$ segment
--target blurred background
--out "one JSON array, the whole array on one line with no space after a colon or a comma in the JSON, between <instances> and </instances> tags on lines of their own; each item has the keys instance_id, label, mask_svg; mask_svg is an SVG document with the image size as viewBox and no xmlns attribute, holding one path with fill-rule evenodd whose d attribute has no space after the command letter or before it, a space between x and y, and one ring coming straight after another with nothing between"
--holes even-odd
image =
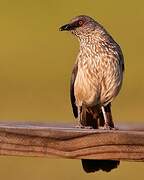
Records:
<instances>
[{"instance_id":1,"label":"blurred background","mask_svg":"<svg viewBox=\"0 0 144 180\"><path fill-rule=\"evenodd\" d=\"M139 0L135 1L125 0L118 1L112 0L106 1L96 0L87 0L81 1L75 0L71 1L63 0L59 1L31 0L20 1L16 0L6 0L0 2L0 121L26 121L49 122L74 122L73 115L71 109L69 97L69 83L72 67L78 52L79 45L77 40L68 32L64 33L58 31L60 26L66 23L72 18L77 15L83 14L91 16L103 25L120 45L124 55L126 68L124 82L122 90L120 94L113 104L113 114L115 122L142 122L144 118L144 93L144 48L143 44L144 40L144 0ZM143 169L144 171L144 163L122 162L119 168L108 174L101 172L95 174L87 175L82 171L80 161L76 160L57 160L44 158L14 157L0 157L0 178L7 180L23 180L27 179L34 180L61 179L65 180L67 179L71 180L75 178L84 180L91 179L116 179L129 178L133 180L137 178L144 178Z\"/></svg>"}]
</instances>

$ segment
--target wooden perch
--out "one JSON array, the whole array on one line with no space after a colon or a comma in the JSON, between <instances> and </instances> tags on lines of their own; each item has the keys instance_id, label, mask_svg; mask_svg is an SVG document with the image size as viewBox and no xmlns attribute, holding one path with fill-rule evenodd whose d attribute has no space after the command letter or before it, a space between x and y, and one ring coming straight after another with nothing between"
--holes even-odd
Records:
<instances>
[{"instance_id":1,"label":"wooden perch","mask_svg":"<svg viewBox=\"0 0 144 180\"><path fill-rule=\"evenodd\" d=\"M16 123L13 122L9 123L0 123L0 155L30 156L42 156L44 157L51 156L63 158L86 159L110 159L123 160L144 161L144 124L134 125L128 125L118 126L119 130L102 130L84 129L76 128L71 125L53 125L46 123Z\"/></svg>"}]
</instances>

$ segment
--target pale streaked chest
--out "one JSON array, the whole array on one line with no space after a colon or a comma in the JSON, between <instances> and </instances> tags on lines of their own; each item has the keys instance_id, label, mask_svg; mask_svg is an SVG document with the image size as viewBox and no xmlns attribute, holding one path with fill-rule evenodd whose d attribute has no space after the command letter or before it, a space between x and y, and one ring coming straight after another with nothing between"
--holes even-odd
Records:
<instances>
[{"instance_id":1,"label":"pale streaked chest","mask_svg":"<svg viewBox=\"0 0 144 180\"><path fill-rule=\"evenodd\" d=\"M89 49L85 49L87 50L84 50L80 53L79 54L77 60L78 66L78 70L77 75L74 86L74 90L77 104L80 105L84 102L87 104L91 104L96 103L96 99L98 99L100 88L99 83L102 76L101 74L100 76L101 71L99 71L99 66L100 60L98 56L94 55L94 56L90 54Z\"/></svg>"}]
</instances>

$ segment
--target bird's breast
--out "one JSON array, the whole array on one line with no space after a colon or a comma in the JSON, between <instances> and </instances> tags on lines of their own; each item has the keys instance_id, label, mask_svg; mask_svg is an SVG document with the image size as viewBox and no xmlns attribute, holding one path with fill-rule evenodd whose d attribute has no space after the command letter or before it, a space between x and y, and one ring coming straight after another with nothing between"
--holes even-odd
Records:
<instances>
[{"instance_id":1,"label":"bird's breast","mask_svg":"<svg viewBox=\"0 0 144 180\"><path fill-rule=\"evenodd\" d=\"M78 62L78 70L74 86L74 91L76 99L76 104L81 107L82 103L84 103L90 106L96 105L99 104L101 105L106 104L112 101L117 95L118 94L121 87L123 76L122 69L120 61L121 60L112 53L107 54L107 51L97 53L97 52L94 48L90 52L90 48L87 48L81 52L78 57L77 64Z\"/></svg>"},{"instance_id":2,"label":"bird's breast","mask_svg":"<svg viewBox=\"0 0 144 180\"><path fill-rule=\"evenodd\" d=\"M94 64L88 64L88 62L84 62L84 60L82 65L80 61L78 64L78 71L74 86L74 91L76 99L76 104L79 106L83 105L81 104L83 103L91 106L97 104L99 100L100 92L99 80L100 81L97 71L96 73L97 70Z\"/></svg>"}]
</instances>

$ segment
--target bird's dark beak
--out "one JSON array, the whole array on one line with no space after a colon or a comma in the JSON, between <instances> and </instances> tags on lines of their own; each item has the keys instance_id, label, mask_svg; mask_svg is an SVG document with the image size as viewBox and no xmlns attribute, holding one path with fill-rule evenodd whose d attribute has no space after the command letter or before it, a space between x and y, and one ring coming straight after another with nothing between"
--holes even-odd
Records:
<instances>
[{"instance_id":1,"label":"bird's dark beak","mask_svg":"<svg viewBox=\"0 0 144 180\"><path fill-rule=\"evenodd\" d=\"M73 29L73 25L71 24L67 24L59 28L60 31L69 31Z\"/></svg>"}]
</instances>

